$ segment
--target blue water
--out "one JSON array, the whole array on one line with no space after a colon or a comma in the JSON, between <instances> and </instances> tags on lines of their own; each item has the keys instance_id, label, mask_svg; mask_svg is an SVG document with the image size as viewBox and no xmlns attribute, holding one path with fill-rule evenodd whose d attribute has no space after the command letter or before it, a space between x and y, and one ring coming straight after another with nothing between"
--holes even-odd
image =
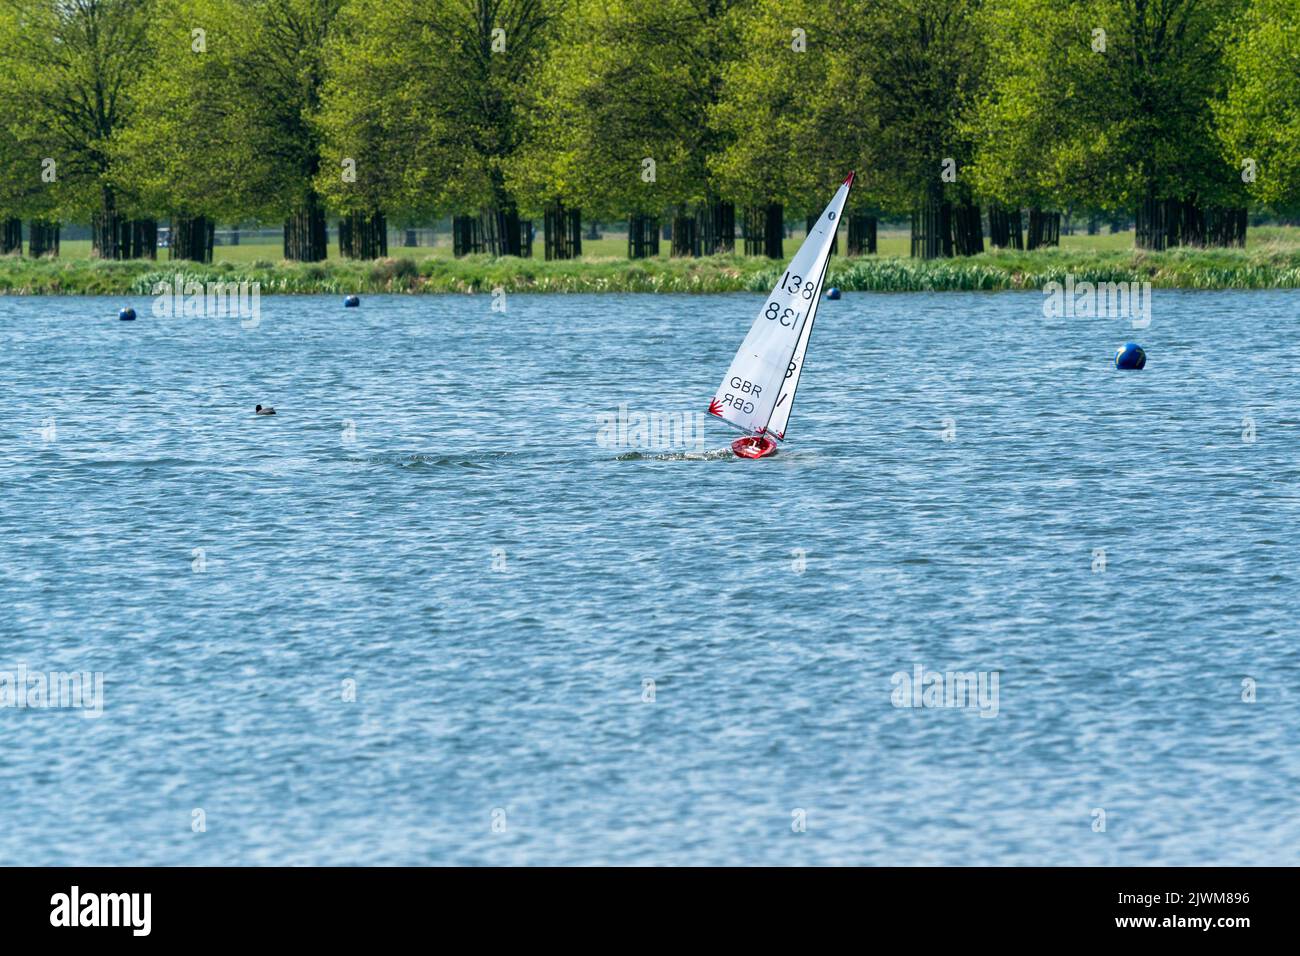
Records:
<instances>
[{"instance_id":1,"label":"blue water","mask_svg":"<svg viewBox=\"0 0 1300 956\"><path fill-rule=\"evenodd\" d=\"M141 298L137 323L117 322L118 299L0 299L0 670L102 672L103 716L90 719L70 708L0 708L0 862L8 864L1300 864L1300 586L1300 341L1297 293L1156 293L1150 329L1116 319L1044 320L1041 294L850 295L823 308L785 449L774 459L749 463L722 454L732 434L711 419L703 452L638 452L598 442L601 411L703 411L761 299L755 296L513 296L495 313L489 297L370 297L346 312L336 298L263 298L261 322L154 318ZM997 707L895 707L895 673L997 672ZM1116 373L1110 359L1126 338L1143 342L1151 359L1142 373Z\"/></svg>"}]
</instances>

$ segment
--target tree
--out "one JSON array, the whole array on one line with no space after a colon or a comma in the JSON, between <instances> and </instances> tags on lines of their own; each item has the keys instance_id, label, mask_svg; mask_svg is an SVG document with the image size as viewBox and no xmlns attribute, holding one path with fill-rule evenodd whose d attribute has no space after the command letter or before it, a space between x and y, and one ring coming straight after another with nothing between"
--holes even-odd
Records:
<instances>
[{"instance_id":1,"label":"tree","mask_svg":"<svg viewBox=\"0 0 1300 956\"><path fill-rule=\"evenodd\" d=\"M284 258L313 262L327 257L325 207L314 181L322 167L322 137L318 126L329 44L342 0L158 0L163 6L152 31L160 74L145 94L152 119L145 129L122 136L122 161L133 182L173 212L181 239L194 239L182 253L203 259L211 240L212 217L221 215L284 219Z\"/></svg>"},{"instance_id":2,"label":"tree","mask_svg":"<svg viewBox=\"0 0 1300 956\"><path fill-rule=\"evenodd\" d=\"M369 258L384 252L387 214L397 213L411 222L441 214L454 187L454 170L460 161L453 158L459 138L439 124L438 114L427 108L422 72L429 53L420 33L410 28L411 4L349 0L340 11L337 29L329 45L327 73L317 125L322 134L324 160L315 185L327 202L340 213L340 245L345 255Z\"/></svg>"},{"instance_id":3,"label":"tree","mask_svg":"<svg viewBox=\"0 0 1300 956\"><path fill-rule=\"evenodd\" d=\"M22 253L22 219L30 214L37 217L36 231L41 230L41 213L48 213L51 203L50 191L42 181L41 157L31 144L19 139L12 130L18 119L12 111L13 100L0 99L0 255Z\"/></svg>"},{"instance_id":4,"label":"tree","mask_svg":"<svg viewBox=\"0 0 1300 956\"><path fill-rule=\"evenodd\" d=\"M844 68L862 70L863 62L872 64L861 90L861 108L873 116L873 136L866 145L866 163L879 175L874 185L885 208L912 208L912 254L927 258L981 250L980 214L967 175L973 147L960 122L984 82L985 40L978 21L979 0L899 0L871 7L863 17L846 17L841 27L840 55L852 59Z\"/></svg>"},{"instance_id":5,"label":"tree","mask_svg":"<svg viewBox=\"0 0 1300 956\"><path fill-rule=\"evenodd\" d=\"M284 220L284 258L315 262L327 258L325 206L315 186L322 167L322 137L318 124L326 72L327 52L342 0L168 0L180 4L159 28L168 38L160 52L168 73L155 91L163 118L136 147L137 153L169 154L163 169L175 185L171 203L185 217L198 213L206 217L218 212ZM204 31L203 49L196 49L195 29Z\"/></svg>"},{"instance_id":6,"label":"tree","mask_svg":"<svg viewBox=\"0 0 1300 956\"><path fill-rule=\"evenodd\" d=\"M574 10L582 46L556 50L546 85L552 104L546 115L553 166L571 173L566 178L584 209L599 208L630 215L633 254L645 252L657 217L666 208L673 208L673 249L677 255L731 251L734 241L734 213L710 167L710 159L724 147L725 133L713 125L710 112L719 100L726 63L741 52L733 40L732 0L664 0L652 4L633 0L584 1Z\"/></svg>"},{"instance_id":7,"label":"tree","mask_svg":"<svg viewBox=\"0 0 1300 956\"><path fill-rule=\"evenodd\" d=\"M268 202L265 190L273 175L268 160L256 153L266 139L248 135L258 120L248 114L248 102L235 94L242 80L233 75L244 68L240 52L249 12L236 0L158 0L150 24L149 45L153 53L153 76L137 96L140 109L149 119L125 129L114 141L113 158L117 174L149 208L171 215L170 257L210 262L217 217L239 218L244 212L264 213Z\"/></svg>"},{"instance_id":8,"label":"tree","mask_svg":"<svg viewBox=\"0 0 1300 956\"><path fill-rule=\"evenodd\" d=\"M721 191L744 205L746 252L783 259L784 220L788 206L806 212L819 213L829 187L851 169L852 160L841 156L837 162L829 156L829 147L843 139L834 135L835 127L846 119L835 106L828 86L832 60L826 38L827 4L813 0L782 3L777 0L763 0L736 10L736 39L743 53L724 65L719 98L710 108L710 122L719 132L720 149L706 159Z\"/></svg>"},{"instance_id":9,"label":"tree","mask_svg":"<svg viewBox=\"0 0 1300 956\"><path fill-rule=\"evenodd\" d=\"M457 226L495 255L519 255L524 249L518 203L511 186L512 167L530 128L537 93L534 72L546 49L555 2L544 0L349 0L329 72L328 101L320 122L333 156L356 159L357 182L346 183L333 172L322 187L341 209L366 211L381 202L407 210L476 211L478 219L460 218Z\"/></svg>"},{"instance_id":10,"label":"tree","mask_svg":"<svg viewBox=\"0 0 1300 956\"><path fill-rule=\"evenodd\" d=\"M551 48L537 76L538 106L528 133L507 179L524 203L545 210L552 225L568 233L574 226L574 209L597 220L629 215L629 256L636 258L658 249L658 217L665 203L658 181L657 163L633 113L640 114L645 99L656 96L653 82L644 84L620 108L604 85L623 69L619 51L622 42L611 35L612 26L623 16L622 9L589 0L575 0L558 8ZM566 241L561 254L574 250L574 244ZM624 86L623 95L633 92Z\"/></svg>"},{"instance_id":11,"label":"tree","mask_svg":"<svg viewBox=\"0 0 1300 956\"><path fill-rule=\"evenodd\" d=\"M1052 201L1060 208L1067 205L1137 210L1137 245L1158 250L1174 243L1213 241L1221 230L1207 228L1207 219L1224 218L1245 200L1215 133L1211 105L1225 84L1222 26L1239 12L1243 0L990 0L986 30L992 43L990 85L968 125L978 145L973 178L982 189L1005 200Z\"/></svg>"},{"instance_id":12,"label":"tree","mask_svg":"<svg viewBox=\"0 0 1300 956\"><path fill-rule=\"evenodd\" d=\"M1239 28L1230 39L1227 56L1228 82L1223 96L1214 104L1219 133L1230 165L1248 181L1247 188L1256 200L1280 210L1300 209L1300 0L1252 0Z\"/></svg>"},{"instance_id":13,"label":"tree","mask_svg":"<svg viewBox=\"0 0 1300 956\"><path fill-rule=\"evenodd\" d=\"M232 33L231 49L223 52L230 64L228 96L235 98L233 113L247 122L244 134L256 157L263 161L258 205L285 216L284 256L290 260L317 261L327 257L325 209L314 180L321 169L322 138L316 121L321 109L328 43L342 0L251 0L251 14Z\"/></svg>"},{"instance_id":14,"label":"tree","mask_svg":"<svg viewBox=\"0 0 1300 956\"><path fill-rule=\"evenodd\" d=\"M535 90L527 132L506 172L506 185L522 206L544 217L546 259L568 259L581 254L583 212L594 217L617 217L623 213L607 179L612 171L608 165L576 148L584 129L585 103L579 91L590 65L589 43L597 9L593 4L569 0L555 3L547 55L532 78Z\"/></svg>"},{"instance_id":15,"label":"tree","mask_svg":"<svg viewBox=\"0 0 1300 956\"><path fill-rule=\"evenodd\" d=\"M850 169L858 172L850 218L850 244L854 253L874 249L875 211L913 213L913 253L927 257L977 251L983 246L980 213L965 172L973 148L960 122L983 83L984 40L977 23L978 0L893 0L865 5L851 0L802 0L793 6L766 0L741 21L750 47L726 75L723 101L714 113L734 139L714 165L731 189L740 189L749 202L765 179L776 184L769 193L787 192L787 201L806 213L819 213L827 187L838 183ZM798 55L796 27L803 29L806 52Z\"/></svg>"},{"instance_id":16,"label":"tree","mask_svg":"<svg viewBox=\"0 0 1300 956\"><path fill-rule=\"evenodd\" d=\"M747 204L747 251L780 257L783 219L787 211L813 218L820 213L830 192L852 171L859 173L847 213L849 250L852 255L875 251L876 215L883 201L906 210L913 204L912 192L890 180L896 170L876 167L882 115L872 71L862 68L874 55L872 31L856 24L864 14L861 4L840 0L799 0L793 3L762 0L740 11L738 31L743 54L732 61L725 72L721 99L712 115L726 136L723 150L714 158L712 167L726 192Z\"/></svg>"},{"instance_id":17,"label":"tree","mask_svg":"<svg viewBox=\"0 0 1300 956\"><path fill-rule=\"evenodd\" d=\"M27 197L47 214L70 218L89 217L92 222L92 241L95 254L106 259L153 253L156 230L149 219L132 221L129 215L143 213L136 198L120 185L112 161L114 139L139 118L134 95L143 78L142 65L151 58L146 39L150 0L5 0L0 6L0 101L5 102L10 147L25 156L21 180L31 184L30 158L40 156L42 197L39 201L28 186L20 187Z\"/></svg>"}]
</instances>

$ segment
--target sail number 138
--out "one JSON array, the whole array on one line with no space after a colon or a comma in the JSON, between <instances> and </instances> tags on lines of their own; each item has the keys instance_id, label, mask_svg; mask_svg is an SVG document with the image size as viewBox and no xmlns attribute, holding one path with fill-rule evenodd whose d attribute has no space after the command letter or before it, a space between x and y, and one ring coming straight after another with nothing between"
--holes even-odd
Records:
<instances>
[{"instance_id":1,"label":"sail number 138","mask_svg":"<svg viewBox=\"0 0 1300 956\"><path fill-rule=\"evenodd\" d=\"M779 301L774 300L767 304L765 315L768 320L777 321L783 326L793 328L801 317L802 313L789 306L783 308ZM779 288L793 295L797 295L807 300L811 300L815 293L815 283L806 283L802 277L786 271Z\"/></svg>"},{"instance_id":2,"label":"sail number 138","mask_svg":"<svg viewBox=\"0 0 1300 956\"><path fill-rule=\"evenodd\" d=\"M803 278L797 275L792 275L788 270L783 277L780 288L788 292L792 295L799 295L806 300L810 300L814 297L816 283L805 282Z\"/></svg>"}]
</instances>

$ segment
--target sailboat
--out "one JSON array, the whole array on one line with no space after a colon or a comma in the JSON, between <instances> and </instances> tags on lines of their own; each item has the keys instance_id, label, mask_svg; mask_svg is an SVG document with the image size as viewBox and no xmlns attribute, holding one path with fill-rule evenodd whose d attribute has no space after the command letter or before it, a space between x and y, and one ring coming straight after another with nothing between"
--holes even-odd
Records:
<instances>
[{"instance_id":1,"label":"sailboat","mask_svg":"<svg viewBox=\"0 0 1300 956\"><path fill-rule=\"evenodd\" d=\"M732 451L741 458L758 459L775 453L785 435L816 314L834 237L855 176L851 171L812 228L759 313L710 403L708 412L747 434L732 443Z\"/></svg>"}]
</instances>

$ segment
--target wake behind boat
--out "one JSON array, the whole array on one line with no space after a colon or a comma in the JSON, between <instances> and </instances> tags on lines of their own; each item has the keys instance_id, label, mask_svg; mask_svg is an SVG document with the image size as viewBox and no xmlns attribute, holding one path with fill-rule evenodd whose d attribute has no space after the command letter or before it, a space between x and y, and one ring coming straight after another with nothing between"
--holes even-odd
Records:
<instances>
[{"instance_id":1,"label":"wake behind boat","mask_svg":"<svg viewBox=\"0 0 1300 956\"><path fill-rule=\"evenodd\" d=\"M776 452L778 440L783 442L816 314L835 233L855 175L851 172L808 234L754 322L709 406L709 412L747 434L731 443L733 452L741 458L763 458Z\"/></svg>"}]
</instances>

